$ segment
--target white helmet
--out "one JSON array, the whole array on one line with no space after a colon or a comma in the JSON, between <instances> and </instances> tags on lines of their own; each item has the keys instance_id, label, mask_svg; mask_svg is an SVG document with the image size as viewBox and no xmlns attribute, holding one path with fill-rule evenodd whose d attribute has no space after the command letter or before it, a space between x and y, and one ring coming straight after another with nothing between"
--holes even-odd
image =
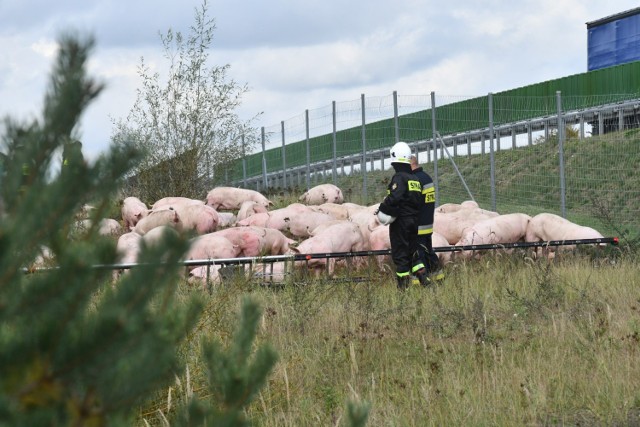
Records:
<instances>
[{"instance_id":1,"label":"white helmet","mask_svg":"<svg viewBox=\"0 0 640 427\"><path fill-rule=\"evenodd\" d=\"M379 222L383 225L388 225L395 221L396 218L392 216L386 214L378 210L377 215L376 213Z\"/></svg>"},{"instance_id":2,"label":"white helmet","mask_svg":"<svg viewBox=\"0 0 640 427\"><path fill-rule=\"evenodd\" d=\"M412 154L411 149L407 143L403 142L398 142L392 147L390 151L391 159L391 163L401 163L410 164L410 159Z\"/></svg>"}]
</instances>

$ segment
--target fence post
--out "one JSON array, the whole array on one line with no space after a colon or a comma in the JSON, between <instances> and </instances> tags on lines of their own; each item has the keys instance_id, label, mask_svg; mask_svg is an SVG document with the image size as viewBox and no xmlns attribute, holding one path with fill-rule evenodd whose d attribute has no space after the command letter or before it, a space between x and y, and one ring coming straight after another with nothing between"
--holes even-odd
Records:
<instances>
[{"instance_id":1,"label":"fence post","mask_svg":"<svg viewBox=\"0 0 640 427\"><path fill-rule=\"evenodd\" d=\"M557 111L558 134L559 160L560 182L560 191L561 213L563 218L566 218L565 182L565 177L563 153L563 146L565 137L564 120L563 122L562 112L561 91L556 91Z\"/></svg>"},{"instance_id":2,"label":"fence post","mask_svg":"<svg viewBox=\"0 0 640 427\"><path fill-rule=\"evenodd\" d=\"M263 183L266 191L268 190L267 171L265 143L265 128L261 126L261 132L262 154L262 161L263 179Z\"/></svg>"},{"instance_id":3,"label":"fence post","mask_svg":"<svg viewBox=\"0 0 640 427\"><path fill-rule=\"evenodd\" d=\"M287 185L286 180L286 160L285 139L285 128L284 121L281 121L281 125L282 145L282 156L283 178L283 189L286 189Z\"/></svg>"},{"instance_id":4,"label":"fence post","mask_svg":"<svg viewBox=\"0 0 640 427\"><path fill-rule=\"evenodd\" d=\"M544 121L544 139L547 143L549 140L550 133L549 130L549 121L550 120L546 119Z\"/></svg>"},{"instance_id":5,"label":"fence post","mask_svg":"<svg viewBox=\"0 0 640 427\"><path fill-rule=\"evenodd\" d=\"M597 111L598 117L598 135L603 135L604 133L604 118L603 109L601 108Z\"/></svg>"},{"instance_id":6,"label":"fence post","mask_svg":"<svg viewBox=\"0 0 640 427\"><path fill-rule=\"evenodd\" d=\"M393 97L394 119L395 140L394 144L400 141L399 130L398 109L397 95L397 91L393 91Z\"/></svg>"},{"instance_id":7,"label":"fence post","mask_svg":"<svg viewBox=\"0 0 640 427\"><path fill-rule=\"evenodd\" d=\"M305 112L305 116L306 138L306 166L307 172L306 176L307 192L311 188L310 185L310 151L309 116L309 111L308 108Z\"/></svg>"},{"instance_id":8,"label":"fence post","mask_svg":"<svg viewBox=\"0 0 640 427\"><path fill-rule=\"evenodd\" d=\"M492 211L496 212L496 197L495 174L495 164L494 141L494 128L493 105L493 94L490 92L488 95L489 131L490 141L490 179L491 197L491 201Z\"/></svg>"},{"instance_id":9,"label":"fence post","mask_svg":"<svg viewBox=\"0 0 640 427\"><path fill-rule=\"evenodd\" d=\"M368 200L367 191L367 175L366 152L366 129L365 106L365 95L361 93L361 103L362 125L361 129L362 145L362 153L361 170L363 177L363 204L367 205Z\"/></svg>"},{"instance_id":10,"label":"fence post","mask_svg":"<svg viewBox=\"0 0 640 427\"><path fill-rule=\"evenodd\" d=\"M336 101L332 101L332 117L333 131L332 135L333 141L333 150L332 171L333 185L337 185L337 150L336 127L337 127L336 120Z\"/></svg>"},{"instance_id":11,"label":"fence post","mask_svg":"<svg viewBox=\"0 0 640 427\"><path fill-rule=\"evenodd\" d=\"M431 106L432 128L432 142L434 165L434 181L436 202L436 206L440 206L439 193L438 175L438 171L437 138L436 115L435 97L435 93L433 90L431 93Z\"/></svg>"},{"instance_id":12,"label":"fence post","mask_svg":"<svg viewBox=\"0 0 640 427\"><path fill-rule=\"evenodd\" d=\"M582 140L585 138L585 122L584 117L581 113L580 115L579 122L579 139Z\"/></svg>"},{"instance_id":13,"label":"fence post","mask_svg":"<svg viewBox=\"0 0 640 427\"><path fill-rule=\"evenodd\" d=\"M247 184L246 179L247 181L246 172L246 161L245 140L245 136L243 133L241 136L242 152L243 159L242 157L243 177L243 187L247 189Z\"/></svg>"}]
</instances>

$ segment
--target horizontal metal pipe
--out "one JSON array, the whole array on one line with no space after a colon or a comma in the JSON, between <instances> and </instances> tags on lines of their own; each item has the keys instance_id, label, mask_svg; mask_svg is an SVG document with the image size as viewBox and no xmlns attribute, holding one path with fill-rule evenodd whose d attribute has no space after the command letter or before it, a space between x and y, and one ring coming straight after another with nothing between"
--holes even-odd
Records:
<instances>
[{"instance_id":1,"label":"horizontal metal pipe","mask_svg":"<svg viewBox=\"0 0 640 427\"><path fill-rule=\"evenodd\" d=\"M388 248L384 250L377 250L346 252L277 255L272 256L213 259L187 260L176 264L186 266L227 265L235 265L265 263L272 263L280 261L307 261L311 259L320 259L388 255L392 254ZM433 247L435 252L454 252L470 250L488 250L518 248L539 247L590 244L607 244L618 245L619 241L618 237L602 237L604 238L542 241L538 242L520 242L440 247ZM114 269L129 269L137 266L160 265L162 263L122 263L120 264L110 264L94 265L93 268ZM38 269L23 269L24 273L52 271L60 267L51 267Z\"/></svg>"}]
</instances>

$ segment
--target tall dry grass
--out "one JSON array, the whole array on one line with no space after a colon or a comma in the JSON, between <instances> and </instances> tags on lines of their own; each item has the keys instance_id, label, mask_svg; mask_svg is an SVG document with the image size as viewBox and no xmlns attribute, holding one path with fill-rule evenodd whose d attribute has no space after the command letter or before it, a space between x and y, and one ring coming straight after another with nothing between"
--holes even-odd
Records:
<instances>
[{"instance_id":1,"label":"tall dry grass","mask_svg":"<svg viewBox=\"0 0 640 427\"><path fill-rule=\"evenodd\" d=\"M480 261L456 264L448 269L445 281L432 289L414 287L403 293L397 291L393 277L365 270L354 277L343 270L335 280L292 279L284 288L265 288L244 280L215 288L212 295L185 286L184 293L201 292L208 304L205 317L183 351L189 363L193 390L202 389L203 374L194 350L201 335L215 335L226 339L231 335L242 295L250 294L260 302L264 310L260 338L273 344L281 359L249 415L261 426L341 425L347 401L366 401L371 403L369 426L513 425L633 425L640 422L640 269L636 256L616 255L605 257L583 254L547 262L534 262L524 256L489 256ZM158 421L157 411L167 412L167 395L156 396L143 411L148 422ZM173 400L181 397L177 386Z\"/></svg>"}]
</instances>

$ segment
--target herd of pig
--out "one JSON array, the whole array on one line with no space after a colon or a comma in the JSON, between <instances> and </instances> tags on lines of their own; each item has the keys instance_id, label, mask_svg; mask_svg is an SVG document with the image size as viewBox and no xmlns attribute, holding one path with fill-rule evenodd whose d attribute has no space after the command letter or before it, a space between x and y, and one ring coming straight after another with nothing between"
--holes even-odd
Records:
<instances>
[{"instance_id":1,"label":"herd of pig","mask_svg":"<svg viewBox=\"0 0 640 427\"><path fill-rule=\"evenodd\" d=\"M388 227L380 224L375 213L379 205L365 206L344 202L342 191L332 184L321 184L304 193L297 203L273 210L273 203L258 191L229 187L217 187L209 191L204 201L181 197L169 197L156 201L150 208L136 197L127 197L122 204L122 221L126 232L119 236L117 246L121 264L135 263L142 246L157 244L164 232L190 232L194 236L185 260L223 259L271 255L329 253L390 249ZM554 214L544 213L532 217L523 213L501 214L482 209L473 200L458 204L444 204L436 209L433 238L433 247L461 246L483 244L599 238L603 236L592 228L581 226ZM332 275L338 262L350 262L357 267L366 263L363 259L312 258L301 262L301 268L310 268L316 275L324 271ZM190 281L220 280L219 266L188 266ZM253 274L277 280L282 280L286 266L284 262L254 266ZM478 252L462 250L458 251L437 251L443 265L458 259L467 259L480 256ZM554 257L554 247L538 248L537 256ZM388 264L385 256L379 256L377 260L380 269Z\"/></svg>"}]
</instances>

